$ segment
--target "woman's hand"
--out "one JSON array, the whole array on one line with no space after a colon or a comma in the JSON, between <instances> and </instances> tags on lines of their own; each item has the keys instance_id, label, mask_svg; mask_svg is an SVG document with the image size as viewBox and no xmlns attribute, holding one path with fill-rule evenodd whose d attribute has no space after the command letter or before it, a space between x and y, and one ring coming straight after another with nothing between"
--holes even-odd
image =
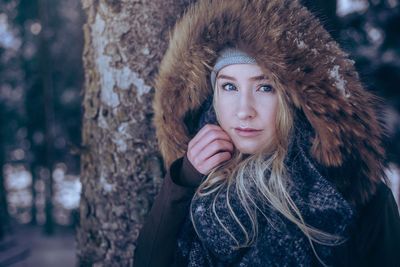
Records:
<instances>
[{"instance_id":1,"label":"woman's hand","mask_svg":"<svg viewBox=\"0 0 400 267\"><path fill-rule=\"evenodd\" d=\"M206 124L195 136L188 144L188 148L187 157L196 170L203 174L203 175L207 175L212 169L221 163L230 159L233 152L234 147L233 143L231 139L228 135L220 126L212 124Z\"/></svg>"}]
</instances>

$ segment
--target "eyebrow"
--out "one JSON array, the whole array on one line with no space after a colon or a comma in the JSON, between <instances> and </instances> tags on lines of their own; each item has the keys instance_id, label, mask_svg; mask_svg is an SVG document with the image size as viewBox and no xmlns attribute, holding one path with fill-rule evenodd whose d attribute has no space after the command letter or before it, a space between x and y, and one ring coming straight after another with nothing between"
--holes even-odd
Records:
<instances>
[{"instance_id":1,"label":"eyebrow","mask_svg":"<svg viewBox=\"0 0 400 267\"><path fill-rule=\"evenodd\" d=\"M259 76L250 77L249 80L256 81L264 80L268 80L268 78L267 77L263 75L259 75ZM234 81L236 80L235 78L230 76L224 75L220 74L222 75L218 75L217 79L225 79Z\"/></svg>"}]
</instances>

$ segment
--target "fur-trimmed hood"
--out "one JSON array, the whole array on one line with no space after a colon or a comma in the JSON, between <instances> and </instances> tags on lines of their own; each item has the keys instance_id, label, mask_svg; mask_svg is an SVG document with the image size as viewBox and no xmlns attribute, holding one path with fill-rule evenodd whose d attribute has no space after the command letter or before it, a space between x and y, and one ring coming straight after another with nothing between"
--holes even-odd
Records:
<instances>
[{"instance_id":1,"label":"fur-trimmed hood","mask_svg":"<svg viewBox=\"0 0 400 267\"><path fill-rule=\"evenodd\" d=\"M210 72L220 50L228 45L240 48L255 58L259 66L266 72L272 72L277 80L285 89L284 93L291 105L308 120L315 132L310 152L315 161L326 169L329 177L333 180L345 197L356 202L363 203L375 192L376 186L384 177L384 152L381 142L383 131L376 112L377 98L364 90L359 80L354 64L325 30L314 16L296 0L250 0L246 1L220 0L199 0L196 4L192 5L177 23L170 40L170 44L161 64L155 85L156 91L153 107L155 112L154 123L161 153L166 167L186 152L188 143L193 136L193 128L199 116L199 109L204 101L212 96L212 88L210 82Z\"/></svg>"}]
</instances>

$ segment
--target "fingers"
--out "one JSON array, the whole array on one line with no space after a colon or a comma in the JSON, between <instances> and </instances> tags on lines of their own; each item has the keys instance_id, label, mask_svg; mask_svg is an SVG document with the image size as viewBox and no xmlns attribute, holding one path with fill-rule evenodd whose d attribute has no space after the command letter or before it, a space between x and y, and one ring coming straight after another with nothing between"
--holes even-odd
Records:
<instances>
[{"instance_id":1,"label":"fingers","mask_svg":"<svg viewBox=\"0 0 400 267\"><path fill-rule=\"evenodd\" d=\"M206 160L208 159L215 154L219 153L220 152L228 152L231 154L233 154L234 147L232 143L228 141L224 140L217 140L213 140L213 141L207 145L198 153L197 160L201 162Z\"/></svg>"},{"instance_id":2,"label":"fingers","mask_svg":"<svg viewBox=\"0 0 400 267\"><path fill-rule=\"evenodd\" d=\"M195 153L199 153L204 147L205 146L213 141L213 140L218 139L224 140L231 141L231 139L224 130L218 126L208 124L199 131L199 133L189 142L188 147L189 151L194 149Z\"/></svg>"},{"instance_id":3,"label":"fingers","mask_svg":"<svg viewBox=\"0 0 400 267\"><path fill-rule=\"evenodd\" d=\"M220 126L212 124L206 124L205 126L201 128L199 132L193 138L189 143L188 145L188 149L190 149L194 146L201 140L202 140L204 136L208 134L209 131L221 132L220 138L224 139L228 138L228 140L230 139L228 135L224 132ZM222 135L225 135L225 138L222 137Z\"/></svg>"},{"instance_id":4,"label":"fingers","mask_svg":"<svg viewBox=\"0 0 400 267\"><path fill-rule=\"evenodd\" d=\"M188 147L187 156L189 160L192 164L199 172L203 174L207 174L215 167L222 162L230 159L233 153L234 149L233 142L229 136L221 127L217 125L208 124L203 127L189 143Z\"/></svg>"},{"instance_id":5,"label":"fingers","mask_svg":"<svg viewBox=\"0 0 400 267\"><path fill-rule=\"evenodd\" d=\"M201 167L204 168L205 172L206 173L208 174L214 167L230 159L231 159L231 153L227 152L223 152L215 154L206 161L204 163Z\"/></svg>"},{"instance_id":6,"label":"fingers","mask_svg":"<svg viewBox=\"0 0 400 267\"><path fill-rule=\"evenodd\" d=\"M230 138L225 136L227 135L226 134L212 130L207 134L193 146L192 146L190 150L193 155L197 155L201 154L204 149L209 146L214 142L213 146L213 147L221 145L225 145L226 147L226 142L231 142Z\"/></svg>"}]
</instances>

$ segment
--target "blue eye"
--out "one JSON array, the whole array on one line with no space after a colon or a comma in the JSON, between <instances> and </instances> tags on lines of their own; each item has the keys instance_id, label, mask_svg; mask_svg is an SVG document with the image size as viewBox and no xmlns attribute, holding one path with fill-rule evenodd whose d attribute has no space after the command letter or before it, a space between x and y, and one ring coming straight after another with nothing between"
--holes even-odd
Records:
<instances>
[{"instance_id":1,"label":"blue eye","mask_svg":"<svg viewBox=\"0 0 400 267\"><path fill-rule=\"evenodd\" d=\"M222 89L228 91L236 90L236 86L235 86L231 83L226 83L222 85Z\"/></svg>"},{"instance_id":2,"label":"blue eye","mask_svg":"<svg viewBox=\"0 0 400 267\"><path fill-rule=\"evenodd\" d=\"M262 85L258 88L262 91L265 92L269 92L273 91L273 87L271 85L265 84L266 85Z\"/></svg>"}]
</instances>

